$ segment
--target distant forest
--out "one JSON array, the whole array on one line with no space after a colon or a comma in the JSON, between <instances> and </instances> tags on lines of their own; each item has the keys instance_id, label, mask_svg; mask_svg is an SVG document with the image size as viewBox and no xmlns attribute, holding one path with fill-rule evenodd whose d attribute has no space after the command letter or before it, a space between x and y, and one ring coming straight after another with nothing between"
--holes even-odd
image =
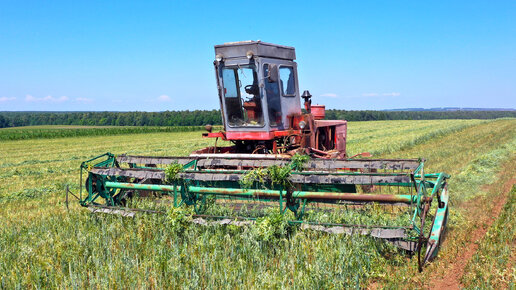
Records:
<instances>
[{"instance_id":1,"label":"distant forest","mask_svg":"<svg viewBox=\"0 0 516 290\"><path fill-rule=\"evenodd\" d=\"M220 110L196 110L194 111L175 111L153 112L0 112L0 128L7 127L11 127L41 125L76 125L115 126L197 126L209 124L216 125L222 125ZM326 111L326 119L357 121L384 120L419 120L442 119L489 119L509 117L516 118L516 111L351 111L330 109Z\"/></svg>"}]
</instances>

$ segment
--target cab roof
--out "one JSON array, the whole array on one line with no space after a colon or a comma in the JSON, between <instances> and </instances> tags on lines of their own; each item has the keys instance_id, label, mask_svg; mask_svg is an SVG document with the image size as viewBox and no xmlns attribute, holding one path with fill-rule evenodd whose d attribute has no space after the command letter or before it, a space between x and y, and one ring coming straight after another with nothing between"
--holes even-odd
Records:
<instances>
[{"instance_id":1,"label":"cab roof","mask_svg":"<svg viewBox=\"0 0 516 290\"><path fill-rule=\"evenodd\" d=\"M293 47L286 46L263 42L259 40L258 41L248 40L249 41L230 42L219 45L215 45L215 54L220 55L223 59L238 58L245 58L248 52L252 52L254 56L282 59L294 61L296 57L295 54L295 48Z\"/></svg>"}]
</instances>

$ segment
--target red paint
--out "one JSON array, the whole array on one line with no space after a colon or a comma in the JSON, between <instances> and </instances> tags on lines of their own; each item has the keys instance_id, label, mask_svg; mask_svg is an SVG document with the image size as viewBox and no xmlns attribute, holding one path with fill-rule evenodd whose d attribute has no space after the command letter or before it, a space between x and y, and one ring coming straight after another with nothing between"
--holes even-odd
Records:
<instances>
[{"instance_id":1,"label":"red paint","mask_svg":"<svg viewBox=\"0 0 516 290\"><path fill-rule=\"evenodd\" d=\"M273 139L273 133L271 132L233 132L230 131L226 132L226 140L269 140Z\"/></svg>"},{"instance_id":2,"label":"red paint","mask_svg":"<svg viewBox=\"0 0 516 290\"><path fill-rule=\"evenodd\" d=\"M261 109L257 104L256 102L252 101L247 101L249 102L244 102L243 106L247 113L249 120L252 120L257 121L259 115L261 111Z\"/></svg>"},{"instance_id":3,"label":"red paint","mask_svg":"<svg viewBox=\"0 0 516 290\"><path fill-rule=\"evenodd\" d=\"M204 133L201 135L205 138L220 138L224 139L225 137L223 132L218 132L214 133Z\"/></svg>"},{"instance_id":4,"label":"red paint","mask_svg":"<svg viewBox=\"0 0 516 290\"><path fill-rule=\"evenodd\" d=\"M296 129L300 129L299 124L300 122L304 120L304 116L300 114L293 114L289 116L288 117L290 121L290 124L291 128Z\"/></svg>"},{"instance_id":5,"label":"red paint","mask_svg":"<svg viewBox=\"0 0 516 290\"><path fill-rule=\"evenodd\" d=\"M301 134L301 131L299 130L282 130L280 131L273 131L274 135L274 137L283 137L293 135Z\"/></svg>"},{"instance_id":6,"label":"red paint","mask_svg":"<svg viewBox=\"0 0 516 290\"><path fill-rule=\"evenodd\" d=\"M300 130L280 130L282 131L262 132L234 132L230 131L226 132L208 133L203 133L203 137L210 138L221 138L224 140L273 140L279 137L283 137L292 135L301 134Z\"/></svg>"},{"instance_id":7,"label":"red paint","mask_svg":"<svg viewBox=\"0 0 516 290\"><path fill-rule=\"evenodd\" d=\"M325 105L312 105L311 108L311 112L315 120L321 120L325 118Z\"/></svg>"}]
</instances>

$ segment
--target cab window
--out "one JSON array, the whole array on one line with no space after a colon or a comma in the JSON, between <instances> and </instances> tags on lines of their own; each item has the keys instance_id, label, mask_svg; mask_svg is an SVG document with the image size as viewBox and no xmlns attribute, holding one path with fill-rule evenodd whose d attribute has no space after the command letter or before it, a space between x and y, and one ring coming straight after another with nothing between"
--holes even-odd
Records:
<instances>
[{"instance_id":1,"label":"cab window","mask_svg":"<svg viewBox=\"0 0 516 290\"><path fill-rule=\"evenodd\" d=\"M294 71L292 67L285 66L281 66L279 70L281 87L283 96L294 96L295 94L295 80Z\"/></svg>"},{"instance_id":2,"label":"cab window","mask_svg":"<svg viewBox=\"0 0 516 290\"><path fill-rule=\"evenodd\" d=\"M264 75L265 91L267 99L269 120L270 126L277 126L281 125L281 104L280 93L279 82L272 82L267 80L267 76L269 75L269 65L264 63Z\"/></svg>"},{"instance_id":3,"label":"cab window","mask_svg":"<svg viewBox=\"0 0 516 290\"><path fill-rule=\"evenodd\" d=\"M262 107L258 83L258 75L254 66L240 66L236 67L223 67L221 74L223 81L223 90L226 116L229 126L234 127L259 127L264 125Z\"/></svg>"}]
</instances>

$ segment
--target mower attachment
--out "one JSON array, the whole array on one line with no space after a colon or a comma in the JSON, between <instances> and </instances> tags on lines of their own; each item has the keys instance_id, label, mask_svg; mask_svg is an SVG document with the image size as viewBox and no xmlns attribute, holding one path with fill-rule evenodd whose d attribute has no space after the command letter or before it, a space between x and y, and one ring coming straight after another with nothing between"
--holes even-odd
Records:
<instances>
[{"instance_id":1,"label":"mower attachment","mask_svg":"<svg viewBox=\"0 0 516 290\"><path fill-rule=\"evenodd\" d=\"M99 212L104 212L108 209L124 209L129 199L134 196L147 196L151 193L158 193L170 199L174 206L193 206L197 216L206 219L228 219L228 216L214 216L207 214L207 197L212 198L218 205L231 207L235 202L242 204L261 203L269 207L277 202L282 215L292 211L294 218L290 220L290 224L302 224L302 228L323 231L331 233L364 234L385 240L410 252L417 252L421 266L436 256L446 226L448 211L448 194L446 181L449 177L446 173L423 174L424 160L416 159L308 159L296 165L290 158L242 154L223 154L203 156L178 157L118 156L107 153L81 163L81 178L86 173L86 195L83 199L81 190L81 205L102 208ZM380 206L391 208L390 214L407 214L406 223L393 225L353 224L310 218L320 212L345 209L369 214L381 211ZM285 179L279 181L271 175L249 175L257 170L263 172L271 168L286 169ZM173 166L179 169L173 177L167 176L167 168ZM251 186L244 186L242 180L255 176ZM238 217L236 218L254 221L256 217ZM426 220L432 218L431 223Z\"/></svg>"}]
</instances>

